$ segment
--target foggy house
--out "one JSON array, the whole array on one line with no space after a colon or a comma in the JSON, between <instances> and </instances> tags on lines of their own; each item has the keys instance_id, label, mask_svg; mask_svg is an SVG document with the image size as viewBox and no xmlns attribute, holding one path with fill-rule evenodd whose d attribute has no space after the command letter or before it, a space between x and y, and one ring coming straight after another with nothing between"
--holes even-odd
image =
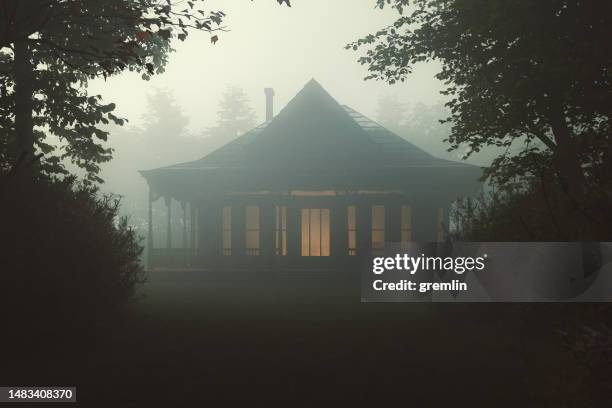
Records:
<instances>
[{"instance_id":1,"label":"foggy house","mask_svg":"<svg viewBox=\"0 0 612 408\"><path fill-rule=\"evenodd\" d=\"M244 268L326 268L349 264L353 260L381 252L386 244L441 240L448 223L449 206L458 196L475 193L479 188L480 168L436 158L350 108L339 104L313 79L277 115L273 115L273 89L266 89L267 115L266 122L199 160L141 172L150 187L148 248L149 252L149 267ZM181 214L168 213L167 242L163 249L153 243L151 203L161 198L169 205L176 199L182 206ZM171 215L183 217L182 237L171 237Z\"/></svg>"}]
</instances>

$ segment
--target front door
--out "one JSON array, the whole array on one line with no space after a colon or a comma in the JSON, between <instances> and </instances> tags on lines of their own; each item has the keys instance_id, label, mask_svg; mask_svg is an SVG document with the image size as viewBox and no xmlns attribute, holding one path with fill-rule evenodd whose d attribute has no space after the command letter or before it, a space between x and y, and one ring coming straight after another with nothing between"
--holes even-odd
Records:
<instances>
[{"instance_id":1,"label":"front door","mask_svg":"<svg viewBox=\"0 0 612 408\"><path fill-rule=\"evenodd\" d=\"M330 210L326 208L303 208L301 211L301 257L326 257L330 256Z\"/></svg>"}]
</instances>

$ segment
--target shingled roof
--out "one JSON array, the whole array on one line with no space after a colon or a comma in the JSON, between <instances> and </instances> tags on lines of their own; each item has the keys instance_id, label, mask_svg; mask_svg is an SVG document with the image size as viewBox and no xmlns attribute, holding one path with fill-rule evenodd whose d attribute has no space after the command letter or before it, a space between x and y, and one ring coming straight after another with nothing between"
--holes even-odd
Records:
<instances>
[{"instance_id":1,"label":"shingled roof","mask_svg":"<svg viewBox=\"0 0 612 408\"><path fill-rule=\"evenodd\" d=\"M440 159L433 156L346 105L341 106L314 78L304 87L274 119L262 124L199 160L165 167L164 169L203 169L266 167L273 166L281 168L287 166L304 168L339 167L372 165L390 167L433 166L464 166L464 164Z\"/></svg>"},{"instance_id":2,"label":"shingled roof","mask_svg":"<svg viewBox=\"0 0 612 408\"><path fill-rule=\"evenodd\" d=\"M263 172L270 174L279 172L299 174L311 173L342 174L346 177L360 173L371 173L387 174L393 171L404 173L408 171L421 174L425 169L444 168L454 171L458 169L473 170L479 169L462 163L439 159L433 156L349 107L340 105L314 78L271 120L262 124L199 160L141 172L149 181L153 178L176 179L180 173L192 179L198 174L206 177L208 183L214 174L229 174Z\"/></svg>"}]
</instances>

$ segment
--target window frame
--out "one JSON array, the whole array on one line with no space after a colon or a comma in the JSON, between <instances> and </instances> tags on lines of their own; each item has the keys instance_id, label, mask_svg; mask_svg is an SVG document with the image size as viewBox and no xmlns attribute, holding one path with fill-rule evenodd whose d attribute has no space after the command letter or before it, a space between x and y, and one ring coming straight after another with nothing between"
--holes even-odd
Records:
<instances>
[{"instance_id":1,"label":"window frame","mask_svg":"<svg viewBox=\"0 0 612 408\"><path fill-rule=\"evenodd\" d=\"M357 209L356 205L348 205L347 208L347 248L348 256L357 256Z\"/></svg>"},{"instance_id":2,"label":"window frame","mask_svg":"<svg viewBox=\"0 0 612 408\"><path fill-rule=\"evenodd\" d=\"M275 256L287 256L287 206L275 206L275 221L276 219L275 228Z\"/></svg>"},{"instance_id":3,"label":"window frame","mask_svg":"<svg viewBox=\"0 0 612 408\"><path fill-rule=\"evenodd\" d=\"M227 257L232 256L232 206L223 206L222 209L222 256Z\"/></svg>"},{"instance_id":4,"label":"window frame","mask_svg":"<svg viewBox=\"0 0 612 408\"><path fill-rule=\"evenodd\" d=\"M407 249L411 241L412 243L413 225L412 219L413 219L412 207L407 205L402 205L400 208L400 249Z\"/></svg>"},{"instance_id":5,"label":"window frame","mask_svg":"<svg viewBox=\"0 0 612 408\"><path fill-rule=\"evenodd\" d=\"M376 255L380 255L384 254L386 242L386 209L384 205L379 204L371 205L371 248L372 254ZM376 216L376 210L380 209L382 212L381 220L378 220ZM375 241L375 236L378 234L382 234L382 241ZM381 221L381 226L377 226L375 221ZM380 247L375 247L375 242L381 244Z\"/></svg>"},{"instance_id":6,"label":"window frame","mask_svg":"<svg viewBox=\"0 0 612 408\"><path fill-rule=\"evenodd\" d=\"M249 205L245 207L245 252L246 256L259 256L261 251L261 214L260 207L255 205ZM251 246L251 237L254 237L255 246Z\"/></svg>"}]
</instances>

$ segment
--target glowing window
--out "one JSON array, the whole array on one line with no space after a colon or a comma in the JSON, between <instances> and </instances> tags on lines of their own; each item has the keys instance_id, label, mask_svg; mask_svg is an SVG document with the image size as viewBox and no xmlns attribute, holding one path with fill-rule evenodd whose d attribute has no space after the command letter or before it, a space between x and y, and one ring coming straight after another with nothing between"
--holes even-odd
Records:
<instances>
[{"instance_id":1,"label":"glowing window","mask_svg":"<svg viewBox=\"0 0 612 408\"><path fill-rule=\"evenodd\" d=\"M412 214L411 207L407 206L401 206L401 225L400 229L401 233L401 245L400 245L402 249L406 249L408 247L408 243L412 240Z\"/></svg>"},{"instance_id":2,"label":"glowing window","mask_svg":"<svg viewBox=\"0 0 612 408\"><path fill-rule=\"evenodd\" d=\"M287 206L276 206L275 248L275 255L280 256L287 256L286 240L287 241Z\"/></svg>"},{"instance_id":3,"label":"glowing window","mask_svg":"<svg viewBox=\"0 0 612 408\"><path fill-rule=\"evenodd\" d=\"M258 256L260 253L260 218L259 207L255 206L246 206L246 255L251 256Z\"/></svg>"},{"instance_id":4,"label":"glowing window","mask_svg":"<svg viewBox=\"0 0 612 408\"><path fill-rule=\"evenodd\" d=\"M222 230L223 252L224 256L232 256L232 212L231 207L224 207L222 211Z\"/></svg>"},{"instance_id":5,"label":"glowing window","mask_svg":"<svg viewBox=\"0 0 612 408\"><path fill-rule=\"evenodd\" d=\"M347 209L347 214L348 220L347 218L348 238L348 255L353 256L357 254L357 247L356 222L357 224L356 215L356 206L349 206Z\"/></svg>"},{"instance_id":6,"label":"glowing window","mask_svg":"<svg viewBox=\"0 0 612 408\"><path fill-rule=\"evenodd\" d=\"M330 256L330 213L329 209L310 208L312 209L302 209L301 214L301 252L302 256Z\"/></svg>"},{"instance_id":7,"label":"glowing window","mask_svg":"<svg viewBox=\"0 0 612 408\"><path fill-rule=\"evenodd\" d=\"M378 255L384 253L385 241L385 207L381 205L373 205L372 208L372 254Z\"/></svg>"}]
</instances>

